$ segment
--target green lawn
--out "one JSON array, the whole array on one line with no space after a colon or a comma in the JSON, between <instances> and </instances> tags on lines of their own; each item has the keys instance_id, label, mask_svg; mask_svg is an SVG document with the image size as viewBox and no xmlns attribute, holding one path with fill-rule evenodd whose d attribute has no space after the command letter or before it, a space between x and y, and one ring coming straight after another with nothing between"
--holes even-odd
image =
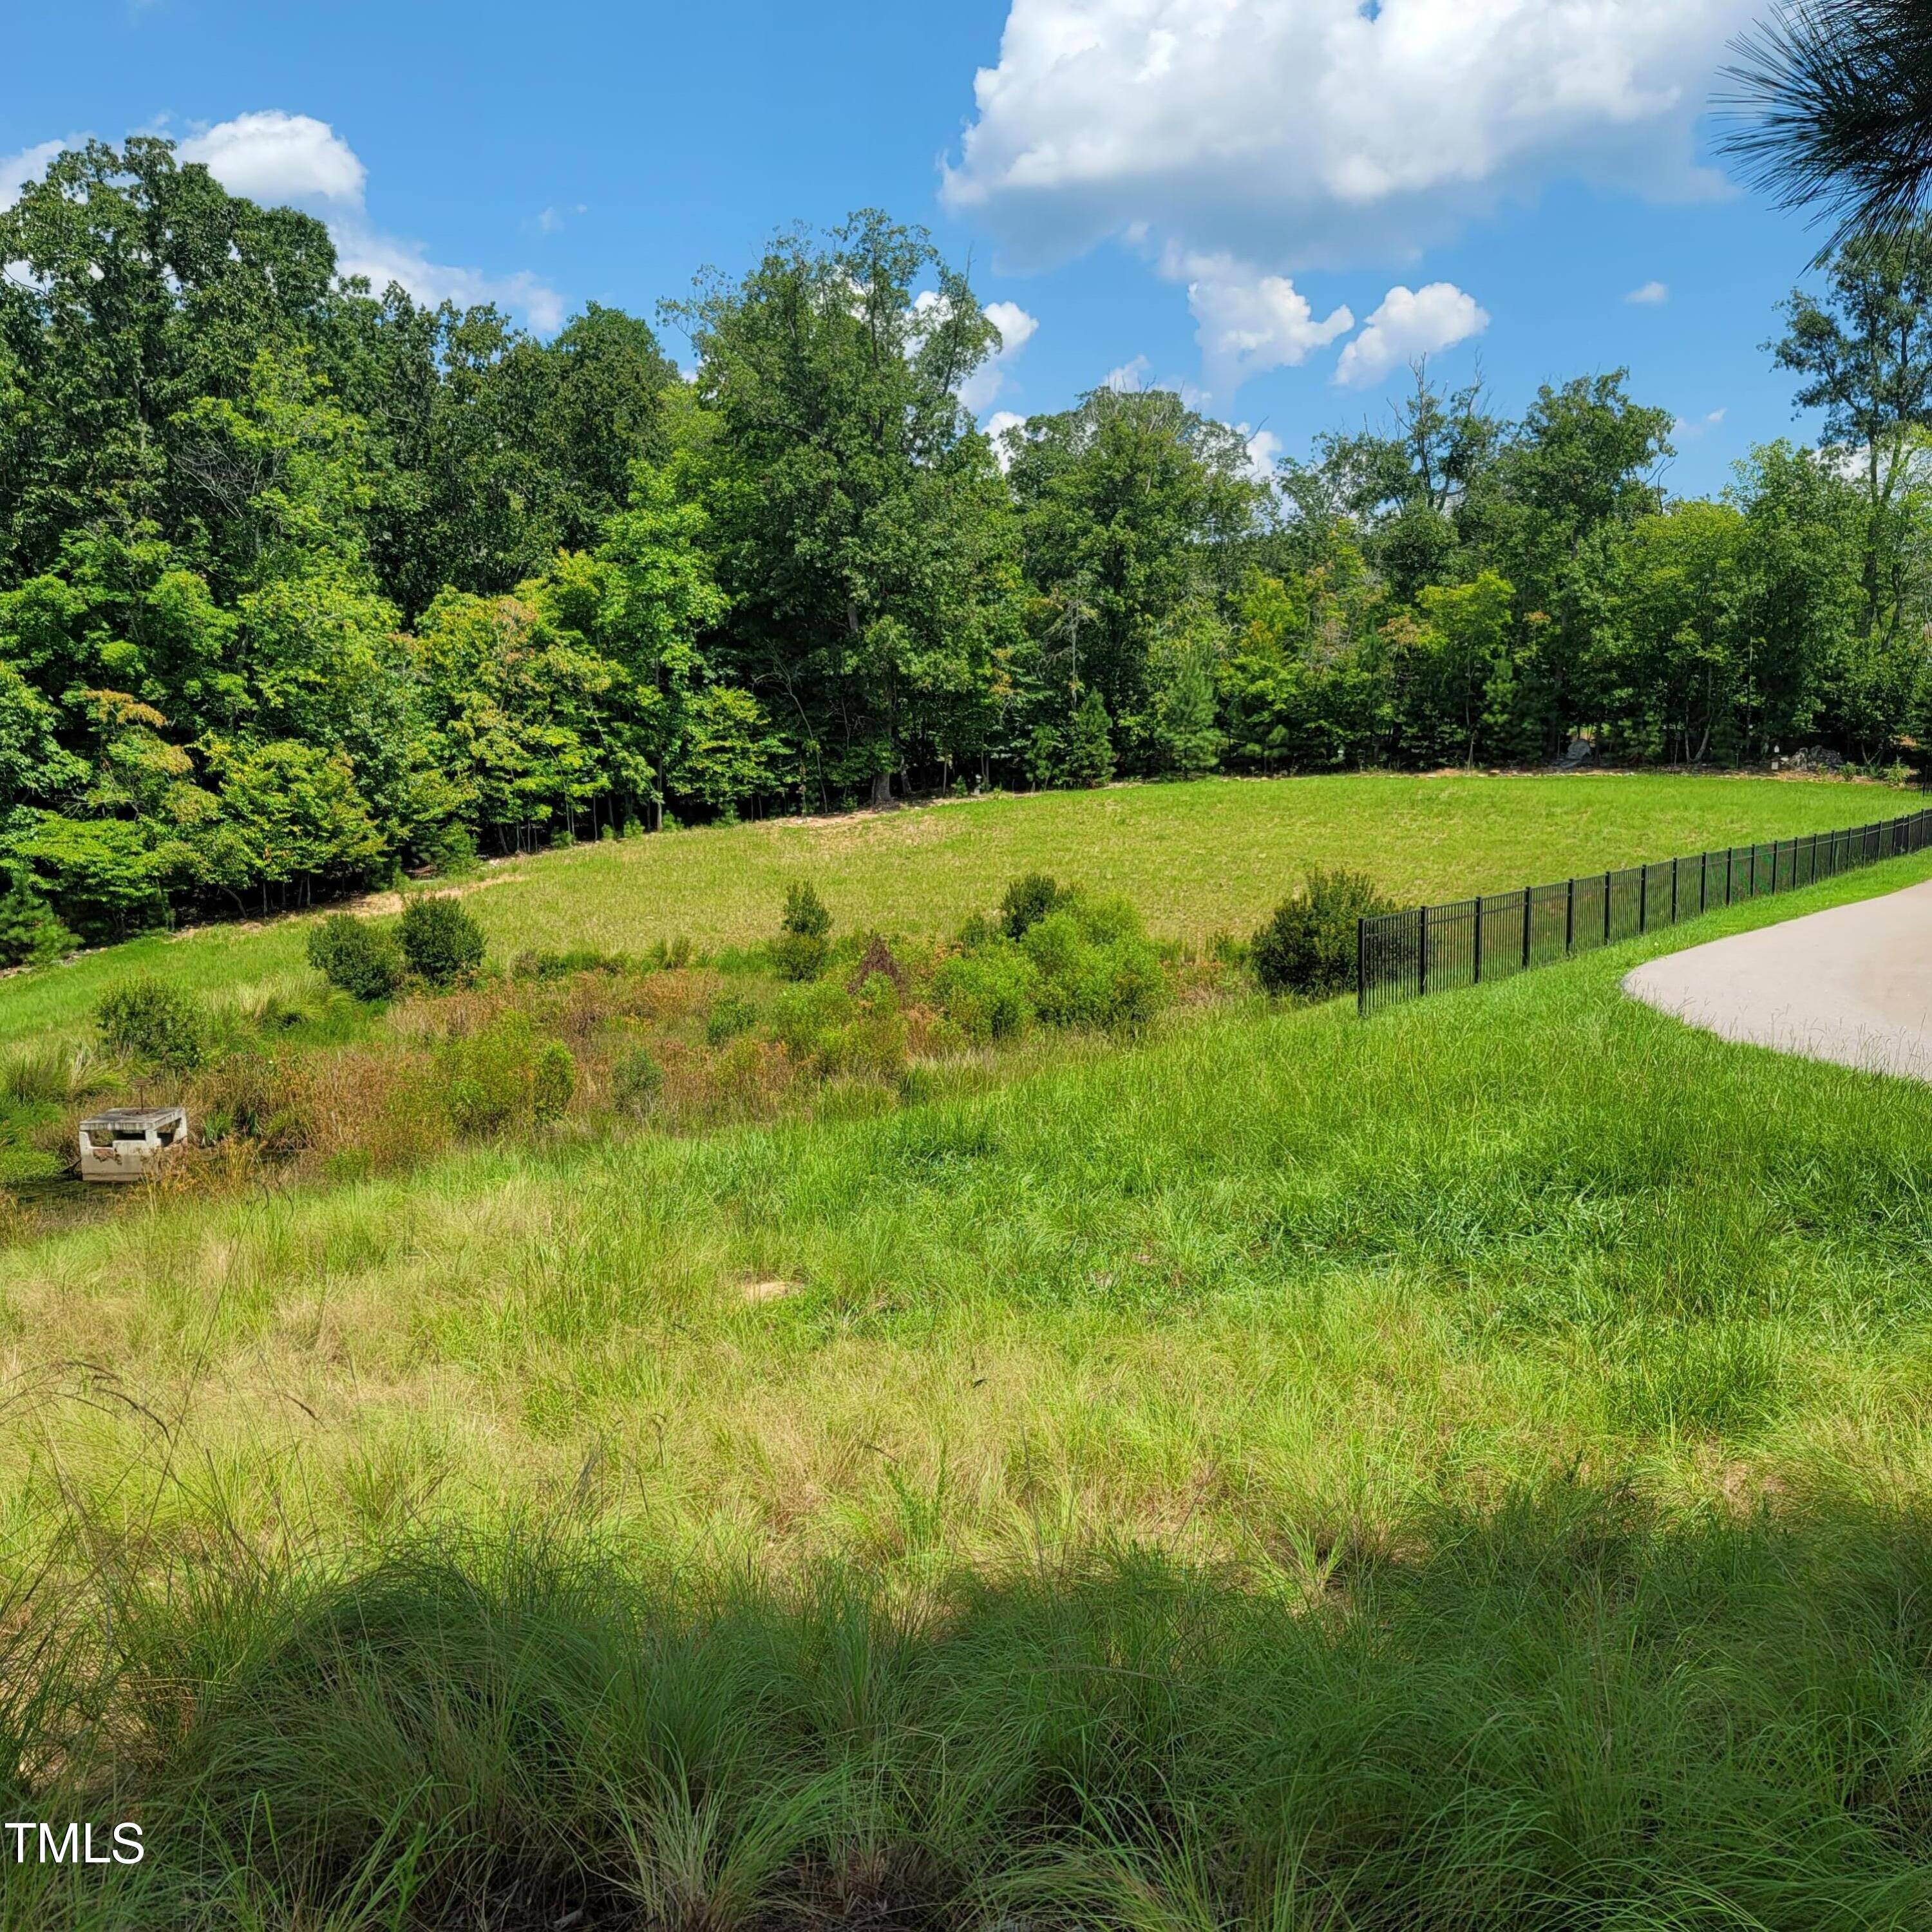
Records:
<instances>
[{"instance_id":1,"label":"green lawn","mask_svg":"<svg viewBox=\"0 0 1932 1932\"><path fill-rule=\"evenodd\" d=\"M1916 801L1874 785L1714 776L1581 774L1544 777L1366 776L1136 786L974 800L834 820L775 821L590 846L490 867L469 900L499 952L579 944L633 950L683 934L701 948L748 942L770 934L787 884L802 875L816 880L840 926L926 935L953 930L970 911L990 908L1014 875L1039 868L1132 898L1158 935L1190 938L1250 932L1312 864L1362 868L1401 899L1437 898L1891 816ZM303 976L304 921L207 928L178 940L152 938L88 956L62 969L0 982L0 1043L78 1030L103 986L136 967L160 970L207 993L243 995Z\"/></svg>"},{"instance_id":2,"label":"green lawn","mask_svg":"<svg viewBox=\"0 0 1932 1932\"><path fill-rule=\"evenodd\" d=\"M151 1922L345 1926L562 1920L736 1928L886 1912L903 1923L1208 1927L1906 1926L1932 1922L1932 1536L1931 1090L1721 1042L1623 999L1618 976L1649 954L1932 876L1924 854L1509 982L1359 1021L1347 1006L1181 1015L1143 1045L1065 1048L1026 1078L872 1119L466 1155L402 1181L169 1205L0 1257L0 1337L12 1369L0 1519L16 1577L46 1565L93 1621L10 1756L55 1766L16 1808L109 1791L178 1834L140 1882ZM1075 814L1142 811L1153 791L716 838L782 874L802 841L850 840L843 872L813 844L820 877L892 918L890 841L1068 814L988 862L962 837L941 918L1027 862L1076 872ZM593 882L674 867L698 836L536 865L494 898L500 941L538 904L615 905ZM1202 886L1220 799L1328 797L1292 786L1198 788L1143 896L1171 926ZM1445 782L1435 810L1543 814L1643 781ZM1594 820L1528 840L1521 814L1488 839L1540 874L1605 856ZM1618 852L1697 845L1702 781L1684 784ZM1750 800L1854 808L1751 831L1874 816L1868 792L1760 786ZM96 1908L16 1873L12 1896L60 1924ZM1398 852L1357 827L1331 858Z\"/></svg>"}]
</instances>

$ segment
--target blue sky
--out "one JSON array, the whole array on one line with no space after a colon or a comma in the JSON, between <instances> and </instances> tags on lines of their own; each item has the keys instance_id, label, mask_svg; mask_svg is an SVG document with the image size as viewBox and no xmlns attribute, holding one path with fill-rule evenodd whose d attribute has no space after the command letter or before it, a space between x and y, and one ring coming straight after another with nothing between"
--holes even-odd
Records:
<instances>
[{"instance_id":1,"label":"blue sky","mask_svg":"<svg viewBox=\"0 0 1932 1932\"><path fill-rule=\"evenodd\" d=\"M931 226L1016 339L972 398L983 416L1057 408L1103 380L1172 382L1293 453L1318 428L1380 418L1419 346L1452 381L1480 364L1498 406L1520 410L1540 382L1628 364L1634 392L1682 419L1673 488L1714 489L1753 442L1804 430L1760 347L1817 243L1814 232L1730 189L1708 164L1706 106L1726 38L1748 22L1750 0L909 0L711 1L706 7L349 0L301 8L206 0L71 0L61 10L5 3L7 61L0 87L0 195L50 142L158 130L193 144L237 190L301 202L332 220L346 257L435 295L496 298L540 327L592 298L650 314L706 262L740 269L775 227L874 203Z\"/></svg>"}]
</instances>

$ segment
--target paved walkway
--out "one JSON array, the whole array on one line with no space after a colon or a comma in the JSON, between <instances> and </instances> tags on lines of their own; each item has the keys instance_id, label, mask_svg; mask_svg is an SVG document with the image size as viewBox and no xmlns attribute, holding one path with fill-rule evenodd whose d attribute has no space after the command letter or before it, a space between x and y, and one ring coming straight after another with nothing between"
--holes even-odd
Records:
<instances>
[{"instance_id":1,"label":"paved walkway","mask_svg":"<svg viewBox=\"0 0 1932 1932\"><path fill-rule=\"evenodd\" d=\"M1628 974L1622 984L1633 997L1727 1039L1762 1045L1804 1056L1932 1081L1932 882L1705 944L1654 960Z\"/></svg>"}]
</instances>

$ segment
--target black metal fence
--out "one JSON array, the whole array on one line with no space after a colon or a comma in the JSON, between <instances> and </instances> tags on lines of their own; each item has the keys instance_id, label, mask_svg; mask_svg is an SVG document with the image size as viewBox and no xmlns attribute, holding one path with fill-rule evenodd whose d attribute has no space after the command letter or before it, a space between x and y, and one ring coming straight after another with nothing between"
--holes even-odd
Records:
<instances>
[{"instance_id":1,"label":"black metal fence","mask_svg":"<svg viewBox=\"0 0 1932 1932\"><path fill-rule=\"evenodd\" d=\"M1400 1000L1507 976L1760 895L1785 891L1932 845L1932 809L1903 817L1762 844L1737 847L1477 898L1372 916L1358 922L1358 1003L1364 1013Z\"/></svg>"}]
</instances>

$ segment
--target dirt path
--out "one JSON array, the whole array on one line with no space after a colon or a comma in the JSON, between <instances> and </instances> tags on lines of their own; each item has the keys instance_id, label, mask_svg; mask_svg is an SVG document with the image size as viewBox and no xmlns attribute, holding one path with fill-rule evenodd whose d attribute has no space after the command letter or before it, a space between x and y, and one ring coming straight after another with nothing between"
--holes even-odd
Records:
<instances>
[{"instance_id":1,"label":"dirt path","mask_svg":"<svg viewBox=\"0 0 1932 1932\"><path fill-rule=\"evenodd\" d=\"M1632 971L1622 982L1631 996L1727 1039L1770 1046L1796 1054L1932 1081L1932 882L1730 937L1658 958Z\"/></svg>"}]
</instances>

